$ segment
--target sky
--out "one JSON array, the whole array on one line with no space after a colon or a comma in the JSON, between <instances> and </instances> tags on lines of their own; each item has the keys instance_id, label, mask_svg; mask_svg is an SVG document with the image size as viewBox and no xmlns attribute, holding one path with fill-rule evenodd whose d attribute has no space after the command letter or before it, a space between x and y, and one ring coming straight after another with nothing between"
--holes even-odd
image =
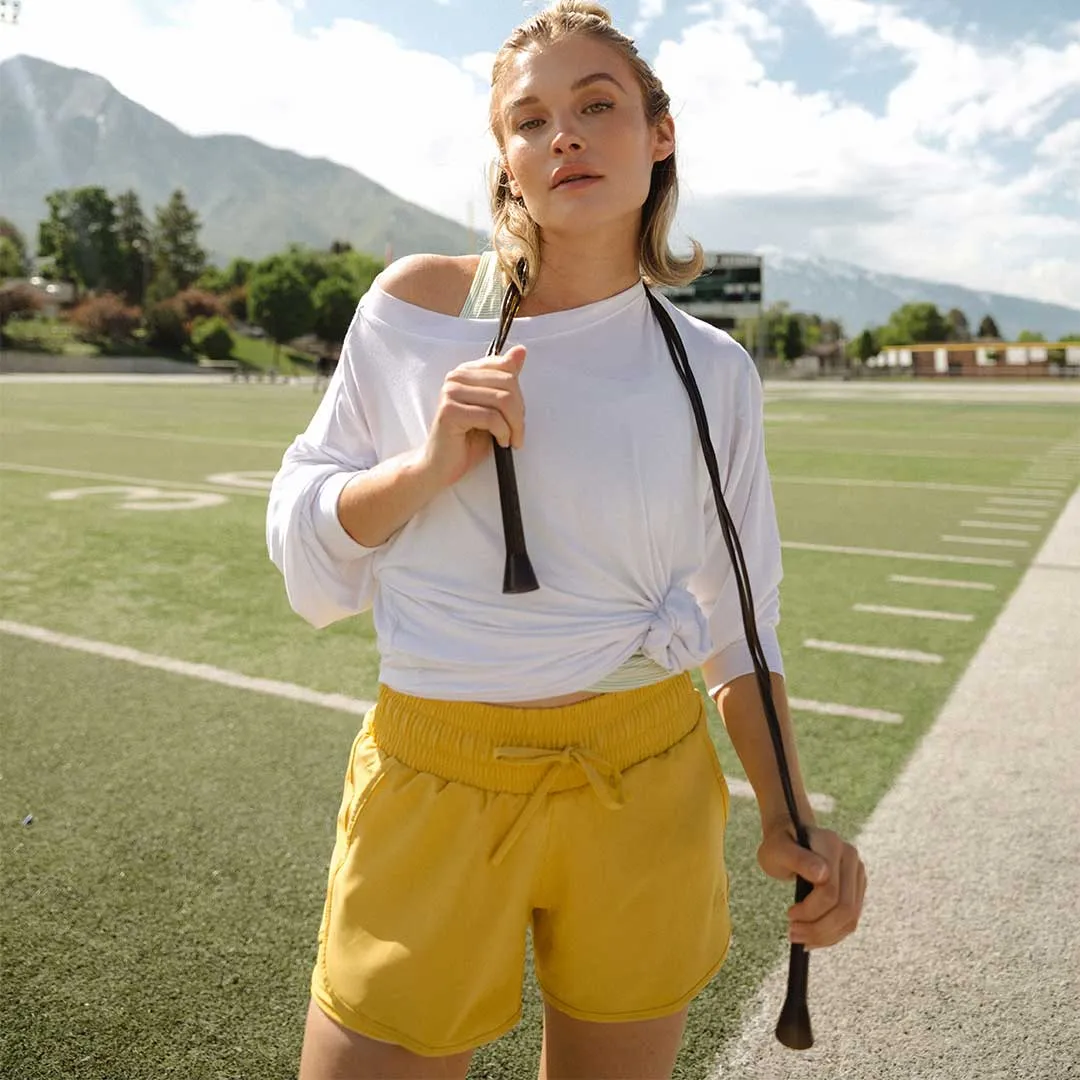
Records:
<instances>
[{"instance_id":1,"label":"sky","mask_svg":"<svg viewBox=\"0 0 1080 1080\"><path fill-rule=\"evenodd\" d=\"M673 246L684 250L691 235L711 250L780 250L846 260L874 269L1080 306L1080 0L609 0L606 6L658 73L672 99L682 188ZM489 225L484 177L495 146L486 128L491 62L507 33L544 3L519 0L25 0L17 27L0 23L0 60L20 52L103 75L122 93L192 134L232 133L350 166L405 198L479 229Z\"/></svg>"}]
</instances>

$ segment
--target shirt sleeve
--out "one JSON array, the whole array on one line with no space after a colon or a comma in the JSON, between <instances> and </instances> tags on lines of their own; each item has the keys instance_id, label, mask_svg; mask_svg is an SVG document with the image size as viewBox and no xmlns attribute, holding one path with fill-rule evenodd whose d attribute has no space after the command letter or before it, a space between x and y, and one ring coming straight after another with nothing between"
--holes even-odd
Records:
<instances>
[{"instance_id":1,"label":"shirt sleeve","mask_svg":"<svg viewBox=\"0 0 1080 1080\"><path fill-rule=\"evenodd\" d=\"M293 610L318 629L372 607L375 588L372 562L379 548L368 548L356 542L339 522L336 503L343 488L353 477L376 466L378 458L358 388L356 359L359 349L358 314L350 328L337 365L326 392L307 429L288 448L271 486L266 521L266 541L270 558L282 574L288 599Z\"/></svg>"},{"instance_id":2,"label":"shirt sleeve","mask_svg":"<svg viewBox=\"0 0 1080 1080\"><path fill-rule=\"evenodd\" d=\"M711 422L711 433L720 468L724 498L742 550L749 580L757 630L769 670L783 675L784 671L776 628L780 618L779 588L783 574L780 538L764 446L763 393L760 378L748 355L739 350L745 366L738 379L728 423ZM710 484L706 500L706 553L703 565L690 584L708 620L714 651L702 665L702 674L710 697L738 676L754 672L732 560L727 549Z\"/></svg>"}]
</instances>

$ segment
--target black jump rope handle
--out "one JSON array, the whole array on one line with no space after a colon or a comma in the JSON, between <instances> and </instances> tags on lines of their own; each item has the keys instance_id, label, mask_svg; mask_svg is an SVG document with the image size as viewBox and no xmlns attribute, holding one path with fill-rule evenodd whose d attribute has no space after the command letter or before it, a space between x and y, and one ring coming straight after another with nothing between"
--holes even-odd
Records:
<instances>
[{"instance_id":1,"label":"black jump rope handle","mask_svg":"<svg viewBox=\"0 0 1080 1080\"><path fill-rule=\"evenodd\" d=\"M665 336L676 367L691 398L725 536L736 572L744 618L752 651L759 654L755 666L789 812L800 846L811 851L807 832L799 820L764 659L756 629L745 564L738 539L723 499L703 405L678 332L660 303L646 291ZM503 590L507 594L532 592L540 588L526 549L512 450L501 446L492 435L506 548ZM814 1045L808 1006L808 953L801 943L791 944L787 991L774 1033L780 1044L801 1051ZM503 347L522 295L513 283L506 290L501 310L499 331L487 354L496 355ZM812 884L799 876L794 894L796 903L808 897ZM526 263L522 259L516 268L524 286Z\"/></svg>"}]
</instances>

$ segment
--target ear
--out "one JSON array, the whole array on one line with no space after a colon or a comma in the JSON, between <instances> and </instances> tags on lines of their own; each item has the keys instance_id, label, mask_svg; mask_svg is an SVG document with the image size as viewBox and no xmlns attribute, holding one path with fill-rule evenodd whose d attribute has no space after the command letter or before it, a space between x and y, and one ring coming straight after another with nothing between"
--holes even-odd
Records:
<instances>
[{"instance_id":1,"label":"ear","mask_svg":"<svg viewBox=\"0 0 1080 1080\"><path fill-rule=\"evenodd\" d=\"M507 185L512 197L516 199L521 198L521 188L508 167L504 165L503 168L507 178Z\"/></svg>"},{"instance_id":2,"label":"ear","mask_svg":"<svg viewBox=\"0 0 1080 1080\"><path fill-rule=\"evenodd\" d=\"M675 132L673 119L669 112L665 114L652 129L653 139L653 159L654 163L666 160L675 152Z\"/></svg>"}]
</instances>

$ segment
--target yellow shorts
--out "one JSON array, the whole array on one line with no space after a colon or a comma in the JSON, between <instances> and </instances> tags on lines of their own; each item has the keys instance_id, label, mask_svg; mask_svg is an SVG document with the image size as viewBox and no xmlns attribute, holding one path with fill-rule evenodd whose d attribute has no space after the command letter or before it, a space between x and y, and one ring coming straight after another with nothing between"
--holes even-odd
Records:
<instances>
[{"instance_id":1,"label":"yellow shorts","mask_svg":"<svg viewBox=\"0 0 1080 1080\"><path fill-rule=\"evenodd\" d=\"M520 1019L527 930L531 925L537 978L545 998L560 1011L588 1021L624 1021L660 1017L686 1006L719 971L728 949L730 930L723 848L729 793L708 731L703 700L687 673L644 688L600 696L568 707L527 709L417 698L383 687L350 752L311 987L317 1005L344 1027L425 1055L445 1055L478 1047L512 1029Z\"/></svg>"}]
</instances>

